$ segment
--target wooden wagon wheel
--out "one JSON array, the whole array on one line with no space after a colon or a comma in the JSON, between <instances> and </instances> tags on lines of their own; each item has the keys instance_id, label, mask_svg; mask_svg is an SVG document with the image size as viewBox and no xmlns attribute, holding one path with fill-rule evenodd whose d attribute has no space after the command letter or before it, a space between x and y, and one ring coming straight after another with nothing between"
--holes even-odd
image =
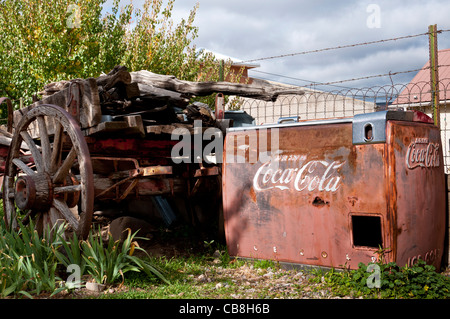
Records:
<instances>
[{"instance_id":1,"label":"wooden wagon wheel","mask_svg":"<svg viewBox=\"0 0 450 319\"><path fill-rule=\"evenodd\" d=\"M69 230L84 238L88 235L92 221L94 193L93 175L89 151L86 142L78 124L72 116L63 109L55 105L43 104L32 109L23 116L15 129L8 156L6 161L3 185L3 202L6 222L9 227L16 228L19 220L26 225L31 218L35 222L36 228L40 233L61 221L66 221ZM39 136L34 140L30 134L32 128L39 128ZM25 143L30 153L24 153L21 148Z\"/></svg>"}]
</instances>

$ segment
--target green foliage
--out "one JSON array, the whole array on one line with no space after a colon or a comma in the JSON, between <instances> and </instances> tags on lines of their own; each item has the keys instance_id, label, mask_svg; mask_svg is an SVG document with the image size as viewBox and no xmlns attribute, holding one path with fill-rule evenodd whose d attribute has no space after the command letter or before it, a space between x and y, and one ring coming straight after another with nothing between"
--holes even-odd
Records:
<instances>
[{"instance_id":1,"label":"green foliage","mask_svg":"<svg viewBox=\"0 0 450 319\"><path fill-rule=\"evenodd\" d=\"M113 240L110 235L107 246L104 245L101 236L94 236L91 232L87 241L82 241L81 244L82 249L87 271L97 283L106 284L112 284L122 277L123 278L124 274L129 271L133 271L137 272L142 271L150 275L156 275L162 280L168 283L161 271L147 262L133 255L135 249L143 251L134 240L135 234L128 233L127 238L122 242Z\"/></svg>"},{"instance_id":2,"label":"green foliage","mask_svg":"<svg viewBox=\"0 0 450 319\"><path fill-rule=\"evenodd\" d=\"M65 239L62 233L57 233L56 235L58 240L55 245L58 249L53 248L53 252L60 263L67 269L71 265L78 265L80 268L80 273L83 274L85 273L86 263L83 257L83 253L81 249L81 242L78 238L78 236L74 233L70 240Z\"/></svg>"},{"instance_id":3,"label":"green foliage","mask_svg":"<svg viewBox=\"0 0 450 319\"><path fill-rule=\"evenodd\" d=\"M352 270L337 271L333 269L320 276L316 273L315 279L320 278L323 283L330 288L335 295L342 296L349 296L371 298L381 298L386 299L395 298L418 299L446 299L450 298L450 278L437 273L434 266L427 265L425 261L420 260L416 264L410 267L399 267L393 262L385 264L381 263L375 263L379 268L380 288L374 287L370 288L368 284L369 277L375 274L368 270L368 265L360 263L358 269Z\"/></svg>"},{"instance_id":4,"label":"green foliage","mask_svg":"<svg viewBox=\"0 0 450 319\"><path fill-rule=\"evenodd\" d=\"M22 294L31 297L31 294L39 294L44 291L57 293L63 289L59 288L60 279L57 275L56 269L58 264L56 256L53 253L53 248L54 242L41 237L34 229L34 225L31 223L25 226L19 223L19 231L13 232L6 231L6 226L3 219L1 219L0 226L0 296L5 297L9 295L13 295ZM58 228L55 232L62 232L63 228Z\"/></svg>"},{"instance_id":5,"label":"green foliage","mask_svg":"<svg viewBox=\"0 0 450 319\"><path fill-rule=\"evenodd\" d=\"M269 268L274 269L278 269L280 266L275 261L271 260L258 259L260 260L254 260L254 267L262 269L267 269Z\"/></svg>"},{"instance_id":6,"label":"green foliage","mask_svg":"<svg viewBox=\"0 0 450 319\"><path fill-rule=\"evenodd\" d=\"M159 74L170 74L185 80L195 80L199 72L200 67L199 60L200 55L192 44L192 40L197 37L198 29L193 24L198 7L198 3L190 13L187 19L182 19L180 23L174 27L171 17L175 0L169 0L165 8L162 0L145 1L142 11L138 9L134 11L135 15L136 23L133 29L125 35L126 48L122 63L132 70L146 69Z\"/></svg>"},{"instance_id":7,"label":"green foliage","mask_svg":"<svg viewBox=\"0 0 450 319\"><path fill-rule=\"evenodd\" d=\"M0 46L0 76L1 80L0 87L1 94L14 99L25 97L28 102L32 95L42 88L47 82L80 77L98 76L100 72L112 69L119 60L110 58L125 51L122 39L125 33L125 27L131 14L130 10L124 10L120 15L116 14L118 10L117 0L113 7L113 13L102 18L102 6L105 0L83 0L71 2L60 0L51 1L35 0L9 0L0 2L0 28L3 40Z\"/></svg>"},{"instance_id":8,"label":"green foliage","mask_svg":"<svg viewBox=\"0 0 450 319\"><path fill-rule=\"evenodd\" d=\"M102 72L107 73L116 65L121 64L127 66L130 71L145 69L156 73L173 75L184 80L196 80L202 76L212 80L218 78L218 67L212 54L204 54L196 49L192 42L197 36L198 30L193 24L198 6L194 7L187 18L175 26L171 16L175 0L169 0L164 8L162 0L146 0L142 10L134 8L132 4L119 8L120 1L115 0L110 11L103 15L106 0L75 0L71 1L57 0L52 1L36 0L0 0L0 32L2 36L0 43L0 96L6 96L14 100L24 98L25 105L30 104L32 96L42 89L45 84L55 81L99 76ZM201 68L208 71L200 72Z\"/></svg>"},{"instance_id":9,"label":"green foliage","mask_svg":"<svg viewBox=\"0 0 450 319\"><path fill-rule=\"evenodd\" d=\"M98 283L114 284L120 278L124 279L124 275L129 271L141 272L148 277L155 277L165 283L169 283L161 270L150 262L150 258L141 258L132 254L139 249L143 254L147 253L138 246L134 235L130 233L123 242L110 240L105 246L100 236L95 236L91 233L87 241L79 240L76 235L67 240L64 240L65 225L63 224L54 229L47 231L45 236L40 236L35 229L32 221L27 225L19 224L19 231L8 231L3 218L0 218L0 297L25 295L30 298L45 292L53 295L65 290L71 290L71 286L65 284L64 278L69 265L76 265L80 267L80 277L86 274L91 276Z\"/></svg>"}]
</instances>

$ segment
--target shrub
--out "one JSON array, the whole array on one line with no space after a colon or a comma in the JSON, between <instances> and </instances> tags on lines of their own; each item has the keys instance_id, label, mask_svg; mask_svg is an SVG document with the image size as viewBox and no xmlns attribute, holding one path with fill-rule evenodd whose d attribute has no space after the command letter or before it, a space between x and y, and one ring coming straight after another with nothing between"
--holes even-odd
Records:
<instances>
[{"instance_id":1,"label":"shrub","mask_svg":"<svg viewBox=\"0 0 450 319\"><path fill-rule=\"evenodd\" d=\"M323 281L331 290L335 295L342 296L346 296L350 295L355 297L376 298L439 299L445 299L450 298L450 278L436 272L435 266L427 265L424 260L419 260L415 265L411 266L400 267L393 262L385 264L381 263L376 263L377 269L379 276L379 287L369 287L368 282L374 274L372 271L368 271L368 265L360 263L358 269L340 271L332 270L323 275Z\"/></svg>"},{"instance_id":2,"label":"shrub","mask_svg":"<svg viewBox=\"0 0 450 319\"><path fill-rule=\"evenodd\" d=\"M63 240L65 228L63 224L52 230L48 230L45 236L39 236L32 222L27 225L19 224L19 231L8 231L3 218L1 218L0 225L0 297L24 295L31 298L44 292L53 295L65 290L69 290L73 287L67 284L62 278L70 265L78 265L80 270L79 275L89 274L98 283L112 284L122 277L129 271L143 272L150 276L155 276L164 282L168 282L161 270L154 266L148 261L133 255L134 250L140 250L147 253L136 244L134 234L129 233L124 242L109 240L108 244L104 245L101 237L91 233L86 241L80 241L76 235L67 240Z\"/></svg>"},{"instance_id":3,"label":"shrub","mask_svg":"<svg viewBox=\"0 0 450 319\"><path fill-rule=\"evenodd\" d=\"M134 250L137 249L146 252L137 245L137 242L133 241L135 236L129 229L127 238L122 242L113 240L111 235L105 248L101 236L94 236L91 232L87 241L81 242L83 257L86 263L86 267L87 271L97 283L104 284L112 284L122 277L122 280L125 273L129 271L143 271L150 275L155 275L163 281L168 282L162 274L160 270L153 266L149 263L133 255Z\"/></svg>"},{"instance_id":4,"label":"shrub","mask_svg":"<svg viewBox=\"0 0 450 319\"><path fill-rule=\"evenodd\" d=\"M53 252L54 243L44 237L40 237L34 227L33 223L26 225L19 223L19 231L8 232L3 219L1 219L0 226L0 296L5 297L12 294L14 295L21 294L27 295L34 294L38 295L42 292L51 292L56 293L63 290L58 287L61 280L57 275L56 269L58 264L58 260ZM55 232L62 232L64 228L58 228Z\"/></svg>"}]
</instances>

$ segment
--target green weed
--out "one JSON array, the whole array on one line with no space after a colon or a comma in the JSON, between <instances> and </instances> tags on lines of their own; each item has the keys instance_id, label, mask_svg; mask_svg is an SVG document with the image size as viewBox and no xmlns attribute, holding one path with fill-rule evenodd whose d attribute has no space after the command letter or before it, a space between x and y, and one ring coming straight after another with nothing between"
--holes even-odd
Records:
<instances>
[{"instance_id":1,"label":"green weed","mask_svg":"<svg viewBox=\"0 0 450 319\"><path fill-rule=\"evenodd\" d=\"M381 263L374 263L377 273L373 273L373 269L368 269L370 264L366 265L360 262L358 269L352 270L337 271L333 269L321 275L317 274L311 279L317 282L321 281L331 290L334 295L341 296L348 296L368 298L375 298L390 299L394 298L411 299L446 299L450 298L450 278L437 273L434 266L427 265L425 261L420 260L415 265L411 266L400 267L393 262L385 264ZM374 275L379 276L378 287L372 283Z\"/></svg>"}]
</instances>

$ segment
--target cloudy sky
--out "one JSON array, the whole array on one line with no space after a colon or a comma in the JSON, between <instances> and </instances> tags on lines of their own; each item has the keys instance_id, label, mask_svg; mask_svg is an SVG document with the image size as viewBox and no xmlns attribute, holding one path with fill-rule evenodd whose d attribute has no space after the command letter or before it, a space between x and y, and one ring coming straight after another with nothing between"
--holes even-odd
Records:
<instances>
[{"instance_id":1,"label":"cloudy sky","mask_svg":"<svg viewBox=\"0 0 450 319\"><path fill-rule=\"evenodd\" d=\"M296 53L333 47L382 40L426 33L430 24L437 24L438 30L450 30L450 0L422 0L392 1L382 0L343 1L329 0L307 1L280 0L274 1L250 0L176 0L173 11L174 24L186 17L198 1L199 7L194 24L199 28L199 34L195 42L196 46L244 61L258 59L259 67L251 71L251 76L300 86L309 85L314 82L326 83L362 77L420 69L428 60L428 36L424 35L400 40L315 53L301 54ZM377 77L365 80L347 81L330 86L317 86L322 90L338 90L342 87L359 88L391 84L390 77ZM441 32L438 37L438 49L450 49L450 32ZM412 72L392 76L393 83L408 83L416 73ZM143 0L133 0L133 4L138 7L142 5ZM261 59L270 57L291 54L283 58ZM122 0L122 4L129 3L129 0Z\"/></svg>"}]
</instances>

